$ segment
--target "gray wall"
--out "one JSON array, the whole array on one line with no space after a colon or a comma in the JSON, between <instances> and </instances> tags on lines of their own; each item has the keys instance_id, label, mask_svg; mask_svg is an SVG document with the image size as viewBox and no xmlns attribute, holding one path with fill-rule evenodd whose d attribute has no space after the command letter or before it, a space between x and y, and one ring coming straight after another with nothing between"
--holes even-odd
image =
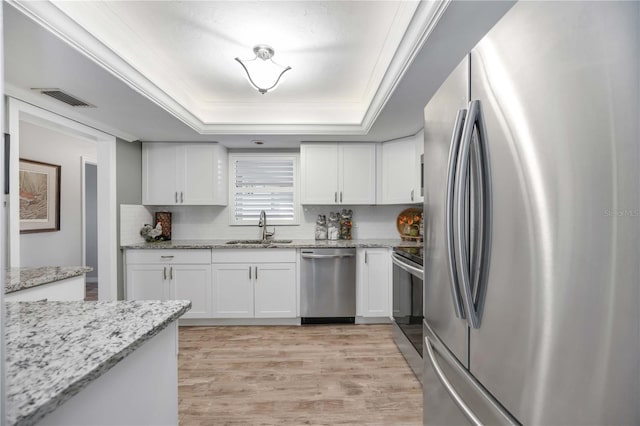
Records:
<instances>
[{"instance_id":1,"label":"gray wall","mask_svg":"<svg viewBox=\"0 0 640 426\"><path fill-rule=\"evenodd\" d=\"M98 239L97 204L98 200L97 193L97 165L93 164L85 164L85 198L86 218L85 229L86 257L85 259L86 265L94 269L87 274L87 281L92 281L97 282L98 274Z\"/></svg>"},{"instance_id":2,"label":"gray wall","mask_svg":"<svg viewBox=\"0 0 640 426\"><path fill-rule=\"evenodd\" d=\"M118 237L118 245L120 245L120 204L142 204L142 146L139 141L133 142L128 142L121 139L116 139L116 190ZM124 282L123 261L122 250L117 262L118 294L118 299L123 299L124 293Z\"/></svg>"},{"instance_id":3,"label":"gray wall","mask_svg":"<svg viewBox=\"0 0 640 426\"><path fill-rule=\"evenodd\" d=\"M25 121L20 121L20 141L19 154L21 158L59 165L61 166L60 207L60 231L26 234L20 234L20 261L22 266L77 266L82 264L82 179L81 175L82 167L82 156L97 158L97 143L33 124Z\"/></svg>"}]
</instances>

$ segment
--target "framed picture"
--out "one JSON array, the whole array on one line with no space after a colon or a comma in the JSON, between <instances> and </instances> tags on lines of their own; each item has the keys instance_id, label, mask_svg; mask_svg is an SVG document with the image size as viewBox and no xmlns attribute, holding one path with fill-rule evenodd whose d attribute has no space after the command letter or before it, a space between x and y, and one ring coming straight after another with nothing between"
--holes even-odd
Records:
<instances>
[{"instance_id":1,"label":"framed picture","mask_svg":"<svg viewBox=\"0 0 640 426\"><path fill-rule=\"evenodd\" d=\"M19 189L20 233L52 232L60 230L60 178L61 166L23 159L19 159Z\"/></svg>"}]
</instances>

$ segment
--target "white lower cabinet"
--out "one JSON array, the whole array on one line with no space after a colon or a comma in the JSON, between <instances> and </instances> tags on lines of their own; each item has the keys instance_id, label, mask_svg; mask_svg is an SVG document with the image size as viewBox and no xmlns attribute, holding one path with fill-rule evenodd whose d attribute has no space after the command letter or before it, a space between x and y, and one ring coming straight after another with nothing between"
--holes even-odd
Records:
<instances>
[{"instance_id":1,"label":"white lower cabinet","mask_svg":"<svg viewBox=\"0 0 640 426\"><path fill-rule=\"evenodd\" d=\"M127 284L127 292L126 296L127 300L168 300L173 298L171 290L170 282L167 278L167 265L141 264L137 264L129 265L128 263L126 280Z\"/></svg>"},{"instance_id":2,"label":"white lower cabinet","mask_svg":"<svg viewBox=\"0 0 640 426\"><path fill-rule=\"evenodd\" d=\"M126 300L191 300L192 308L180 318L184 319L210 318L212 314L211 299L211 275L210 250L127 250L126 257Z\"/></svg>"},{"instance_id":3,"label":"white lower cabinet","mask_svg":"<svg viewBox=\"0 0 640 426\"><path fill-rule=\"evenodd\" d=\"M184 314L181 318L187 319L192 318L210 318L212 313L212 289L211 264L204 265L172 265L171 270L172 284L174 287L174 299L181 300L190 300L192 304L191 309Z\"/></svg>"},{"instance_id":4,"label":"white lower cabinet","mask_svg":"<svg viewBox=\"0 0 640 426\"><path fill-rule=\"evenodd\" d=\"M261 264L255 266L254 288L254 316L257 318L291 318L296 317L296 272L295 263L274 263L270 264Z\"/></svg>"},{"instance_id":5,"label":"white lower cabinet","mask_svg":"<svg viewBox=\"0 0 640 426\"><path fill-rule=\"evenodd\" d=\"M246 250L214 250L212 267L213 283L213 318L295 318L297 314L296 256L294 250L278 250L274 249L258 250ZM255 260L255 263L246 263L247 259Z\"/></svg>"},{"instance_id":6,"label":"white lower cabinet","mask_svg":"<svg viewBox=\"0 0 640 426\"><path fill-rule=\"evenodd\" d=\"M296 318L298 314L297 254L295 249L215 249L211 250L189 249L166 250L162 249L126 250L126 300L166 300L175 299L190 300L193 307L180 319L235 319L270 318L279 319ZM359 248L357 254L357 317L372 318L376 322L380 319L389 318L391 313L391 271L390 250L386 248Z\"/></svg>"},{"instance_id":7,"label":"white lower cabinet","mask_svg":"<svg viewBox=\"0 0 640 426\"><path fill-rule=\"evenodd\" d=\"M213 311L212 313L214 318L252 318L254 315L254 295L252 273L253 265L243 263L231 264L212 264L213 286Z\"/></svg>"},{"instance_id":8,"label":"white lower cabinet","mask_svg":"<svg viewBox=\"0 0 640 426\"><path fill-rule=\"evenodd\" d=\"M390 251L386 248L363 248L357 250L357 264L358 294L357 315L363 317L384 317L389 318L391 311L391 270Z\"/></svg>"}]
</instances>

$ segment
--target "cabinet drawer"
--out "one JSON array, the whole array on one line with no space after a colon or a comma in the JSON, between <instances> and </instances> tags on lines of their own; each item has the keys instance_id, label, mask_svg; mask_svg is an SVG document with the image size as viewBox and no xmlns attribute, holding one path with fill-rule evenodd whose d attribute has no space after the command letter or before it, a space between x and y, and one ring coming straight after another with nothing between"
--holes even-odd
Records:
<instances>
[{"instance_id":1,"label":"cabinet drawer","mask_svg":"<svg viewBox=\"0 0 640 426\"><path fill-rule=\"evenodd\" d=\"M127 250L126 255L127 264L209 264L211 260L211 249L142 249L140 250Z\"/></svg>"},{"instance_id":2,"label":"cabinet drawer","mask_svg":"<svg viewBox=\"0 0 640 426\"><path fill-rule=\"evenodd\" d=\"M211 256L212 263L296 263L296 249L284 249L268 248L266 249L213 249Z\"/></svg>"}]
</instances>

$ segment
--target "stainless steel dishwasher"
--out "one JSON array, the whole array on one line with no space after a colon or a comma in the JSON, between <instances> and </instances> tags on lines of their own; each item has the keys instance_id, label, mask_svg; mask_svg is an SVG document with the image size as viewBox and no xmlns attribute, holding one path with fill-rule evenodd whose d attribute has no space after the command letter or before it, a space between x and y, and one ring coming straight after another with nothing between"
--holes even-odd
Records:
<instances>
[{"instance_id":1,"label":"stainless steel dishwasher","mask_svg":"<svg viewBox=\"0 0 640 426\"><path fill-rule=\"evenodd\" d=\"M301 254L301 310L302 324L343 322L341 323L353 323L356 315L356 250L352 248L322 248L318 249L302 249Z\"/></svg>"}]
</instances>

